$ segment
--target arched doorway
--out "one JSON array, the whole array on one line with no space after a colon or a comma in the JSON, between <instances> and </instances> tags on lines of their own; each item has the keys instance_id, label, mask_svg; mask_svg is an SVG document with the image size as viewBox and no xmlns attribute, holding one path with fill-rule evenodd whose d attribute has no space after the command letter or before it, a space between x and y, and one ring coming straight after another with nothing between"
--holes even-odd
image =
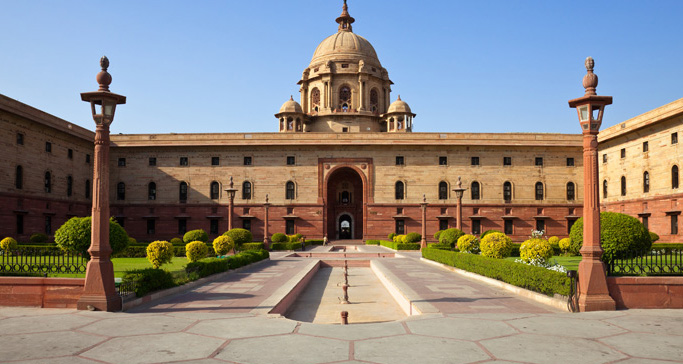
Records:
<instances>
[{"instance_id":1,"label":"arched doorway","mask_svg":"<svg viewBox=\"0 0 683 364\"><path fill-rule=\"evenodd\" d=\"M363 239L363 218L364 198L363 181L358 171L350 167L343 167L333 170L327 179L327 193L325 201L326 205L326 225L327 235L329 239Z\"/></svg>"}]
</instances>

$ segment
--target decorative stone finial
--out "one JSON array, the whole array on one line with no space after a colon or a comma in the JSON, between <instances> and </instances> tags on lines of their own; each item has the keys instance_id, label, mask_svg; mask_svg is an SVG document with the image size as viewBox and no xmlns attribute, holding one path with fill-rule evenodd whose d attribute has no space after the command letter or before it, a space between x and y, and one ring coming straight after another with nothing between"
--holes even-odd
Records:
<instances>
[{"instance_id":1,"label":"decorative stone finial","mask_svg":"<svg viewBox=\"0 0 683 364\"><path fill-rule=\"evenodd\" d=\"M397 101L401 101L401 98L399 93L397 100Z\"/></svg>"},{"instance_id":2,"label":"decorative stone finial","mask_svg":"<svg viewBox=\"0 0 683 364\"><path fill-rule=\"evenodd\" d=\"M426 203L426 194L423 194L423 202Z\"/></svg>"},{"instance_id":3,"label":"decorative stone finial","mask_svg":"<svg viewBox=\"0 0 683 364\"><path fill-rule=\"evenodd\" d=\"M295 101L293 99L293 95L290 95L290 101Z\"/></svg>"},{"instance_id":4,"label":"decorative stone finial","mask_svg":"<svg viewBox=\"0 0 683 364\"><path fill-rule=\"evenodd\" d=\"M458 176L457 186L458 188L462 188L462 185L461 176Z\"/></svg>"},{"instance_id":5,"label":"decorative stone finial","mask_svg":"<svg viewBox=\"0 0 683 364\"><path fill-rule=\"evenodd\" d=\"M230 176L230 181L229 186L231 189L235 187L234 186L233 178L234 177Z\"/></svg>"},{"instance_id":6,"label":"decorative stone finial","mask_svg":"<svg viewBox=\"0 0 683 364\"><path fill-rule=\"evenodd\" d=\"M340 16L336 20L336 21L339 25L338 31L352 31L352 27L351 24L356 21L355 20L348 12L348 7L347 2L348 1L344 0L343 10Z\"/></svg>"},{"instance_id":7,"label":"decorative stone finial","mask_svg":"<svg viewBox=\"0 0 683 364\"><path fill-rule=\"evenodd\" d=\"M266 194L265 201L267 203L269 203L269 196L270 195Z\"/></svg>"},{"instance_id":8,"label":"decorative stone finial","mask_svg":"<svg viewBox=\"0 0 683 364\"><path fill-rule=\"evenodd\" d=\"M96 79L99 85L98 91L109 91L109 86L112 81L112 77L107 71L109 65L109 61L107 57L103 56L100 60L100 65L102 70L97 74Z\"/></svg>"},{"instance_id":9,"label":"decorative stone finial","mask_svg":"<svg viewBox=\"0 0 683 364\"><path fill-rule=\"evenodd\" d=\"M596 88L598 84L598 76L593 72L594 68L594 61L592 57L587 57L585 61L585 66L587 70L587 74L583 78L583 86L585 89L585 96L592 95L596 95Z\"/></svg>"}]
</instances>

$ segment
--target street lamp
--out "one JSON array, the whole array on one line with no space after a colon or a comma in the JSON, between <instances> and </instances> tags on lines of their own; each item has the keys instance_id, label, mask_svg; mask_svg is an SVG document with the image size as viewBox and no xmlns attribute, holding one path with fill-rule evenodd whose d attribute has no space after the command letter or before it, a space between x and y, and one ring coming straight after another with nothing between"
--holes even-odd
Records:
<instances>
[{"instance_id":1,"label":"street lamp","mask_svg":"<svg viewBox=\"0 0 683 364\"><path fill-rule=\"evenodd\" d=\"M580 311L615 310L615 303L609 294L607 283L605 266L601 259L603 251L600 245L600 221L598 171L598 143L597 138L602 120L605 106L612 103L612 96L598 96L595 91L598 84L598 77L593 73L594 61L590 56L585 61L587 72L583 79L583 85L585 89L585 96L569 101L569 106L577 110L583 136L584 193L583 204L583 245L580 251L582 258L578 270L578 288L579 298L578 303Z\"/></svg>"},{"instance_id":2,"label":"street lamp","mask_svg":"<svg viewBox=\"0 0 683 364\"><path fill-rule=\"evenodd\" d=\"M426 199L426 195L424 193L423 195L423 202L419 205L421 205L422 218L421 235L422 235L421 242L421 246L420 248L421 250L427 247L426 236L426 212L428 204Z\"/></svg>"},{"instance_id":3,"label":"street lamp","mask_svg":"<svg viewBox=\"0 0 683 364\"><path fill-rule=\"evenodd\" d=\"M232 224L233 218L234 198L237 190L238 189L234 188L233 178L231 175L230 179L229 188L225 189L229 199L228 221L228 230L232 230L233 228L233 222Z\"/></svg>"},{"instance_id":4,"label":"street lamp","mask_svg":"<svg viewBox=\"0 0 683 364\"><path fill-rule=\"evenodd\" d=\"M116 105L125 103L127 97L109 92L109 86L113 77L107 72L109 61L106 56L100 58L101 71L97 75L96 79L99 85L98 91L81 93L82 100L91 104L92 115L96 125L96 129L94 153L94 165L91 234L91 244L88 250L91 257L87 265L85 283L83 292L77 303L77 309L82 310L120 311L122 307L121 298L115 289L113 265L110 259L112 251L109 241L109 137L110 133L109 126L113 122Z\"/></svg>"},{"instance_id":5,"label":"street lamp","mask_svg":"<svg viewBox=\"0 0 683 364\"><path fill-rule=\"evenodd\" d=\"M462 187L461 177L458 175L457 187L453 189L455 193L457 201L456 210L456 228L462 231L462 200L463 194L466 189Z\"/></svg>"},{"instance_id":6,"label":"street lamp","mask_svg":"<svg viewBox=\"0 0 683 364\"><path fill-rule=\"evenodd\" d=\"M268 229L269 221L269 208L271 204L269 202L269 197L267 193L266 196L264 206L265 213L264 220L264 237L263 241L265 249L269 249L270 241Z\"/></svg>"}]
</instances>

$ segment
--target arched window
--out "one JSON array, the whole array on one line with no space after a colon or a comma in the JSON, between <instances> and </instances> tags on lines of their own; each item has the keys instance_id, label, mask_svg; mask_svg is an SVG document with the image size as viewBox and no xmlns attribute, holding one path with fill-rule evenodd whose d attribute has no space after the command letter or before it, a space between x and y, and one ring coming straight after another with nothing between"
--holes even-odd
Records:
<instances>
[{"instance_id":1,"label":"arched window","mask_svg":"<svg viewBox=\"0 0 683 364\"><path fill-rule=\"evenodd\" d=\"M622 176L621 179L621 196L626 196L626 180L625 176Z\"/></svg>"},{"instance_id":2,"label":"arched window","mask_svg":"<svg viewBox=\"0 0 683 364\"><path fill-rule=\"evenodd\" d=\"M474 200L479 200L480 198L480 186L479 182L475 181L471 183L471 199Z\"/></svg>"},{"instance_id":3,"label":"arched window","mask_svg":"<svg viewBox=\"0 0 683 364\"><path fill-rule=\"evenodd\" d=\"M45 192L47 193L51 193L51 173L49 172L45 172L44 178L44 182Z\"/></svg>"},{"instance_id":4,"label":"arched window","mask_svg":"<svg viewBox=\"0 0 683 364\"><path fill-rule=\"evenodd\" d=\"M119 182L117 185L117 192L116 199L119 200L125 200L125 183L123 182Z\"/></svg>"},{"instance_id":5,"label":"arched window","mask_svg":"<svg viewBox=\"0 0 683 364\"><path fill-rule=\"evenodd\" d=\"M537 182L535 185L535 199L538 200L543 200L544 196L544 190L543 183L541 182Z\"/></svg>"},{"instance_id":6,"label":"arched window","mask_svg":"<svg viewBox=\"0 0 683 364\"><path fill-rule=\"evenodd\" d=\"M351 107L351 91L350 87L346 86L342 86L340 89L339 94L339 101L342 111L348 111Z\"/></svg>"},{"instance_id":7,"label":"arched window","mask_svg":"<svg viewBox=\"0 0 683 364\"><path fill-rule=\"evenodd\" d=\"M509 182L505 182L503 186L503 193L504 201L509 202L512 200L512 186L510 182L508 181Z\"/></svg>"},{"instance_id":8,"label":"arched window","mask_svg":"<svg viewBox=\"0 0 683 364\"><path fill-rule=\"evenodd\" d=\"M86 199L90 199L91 197L91 184L89 179L85 181L85 197Z\"/></svg>"},{"instance_id":9,"label":"arched window","mask_svg":"<svg viewBox=\"0 0 683 364\"><path fill-rule=\"evenodd\" d=\"M148 185L148 200L156 200L156 191L157 193L156 187L156 183L154 182L150 182Z\"/></svg>"},{"instance_id":10,"label":"arched window","mask_svg":"<svg viewBox=\"0 0 683 364\"><path fill-rule=\"evenodd\" d=\"M447 182L443 181L441 181L438 186L438 197L440 200L444 200L448 199L448 186Z\"/></svg>"},{"instance_id":11,"label":"arched window","mask_svg":"<svg viewBox=\"0 0 683 364\"><path fill-rule=\"evenodd\" d=\"M650 184L649 171L648 173L647 171L643 173L643 191L644 193L648 193L650 189Z\"/></svg>"},{"instance_id":12,"label":"arched window","mask_svg":"<svg viewBox=\"0 0 683 364\"><path fill-rule=\"evenodd\" d=\"M295 199L295 185L292 181L288 181L286 184L286 199L291 200Z\"/></svg>"},{"instance_id":13,"label":"arched window","mask_svg":"<svg viewBox=\"0 0 683 364\"><path fill-rule=\"evenodd\" d=\"M179 201L183 202L187 201L188 195L188 185L186 182L182 181L179 185Z\"/></svg>"},{"instance_id":14,"label":"arched window","mask_svg":"<svg viewBox=\"0 0 683 364\"><path fill-rule=\"evenodd\" d=\"M674 165L671 170L672 177L671 175L672 190L673 189L678 189L679 187L679 170L678 166Z\"/></svg>"},{"instance_id":15,"label":"arched window","mask_svg":"<svg viewBox=\"0 0 683 364\"><path fill-rule=\"evenodd\" d=\"M247 200L251 199L252 197L252 186L251 182L247 181L244 181L242 187L242 199Z\"/></svg>"},{"instance_id":16,"label":"arched window","mask_svg":"<svg viewBox=\"0 0 683 364\"><path fill-rule=\"evenodd\" d=\"M603 180L603 198L607 198L608 194L608 185L607 180Z\"/></svg>"},{"instance_id":17,"label":"arched window","mask_svg":"<svg viewBox=\"0 0 683 364\"><path fill-rule=\"evenodd\" d=\"M378 112L379 108L379 97L378 92L375 88L370 91L370 110L373 112Z\"/></svg>"},{"instance_id":18,"label":"arched window","mask_svg":"<svg viewBox=\"0 0 683 364\"><path fill-rule=\"evenodd\" d=\"M405 186L403 182L401 181L397 181L395 185L395 199L400 200L404 199L405 195Z\"/></svg>"},{"instance_id":19,"label":"arched window","mask_svg":"<svg viewBox=\"0 0 683 364\"><path fill-rule=\"evenodd\" d=\"M288 117L287 119L286 128L287 130L292 131L294 130L294 122L292 117Z\"/></svg>"},{"instance_id":20,"label":"arched window","mask_svg":"<svg viewBox=\"0 0 683 364\"><path fill-rule=\"evenodd\" d=\"M70 197L72 196L73 192L73 180L72 176L67 176L67 196Z\"/></svg>"},{"instance_id":21,"label":"arched window","mask_svg":"<svg viewBox=\"0 0 683 364\"><path fill-rule=\"evenodd\" d=\"M18 189L22 189L23 187L23 167L19 165L19 166L16 167L15 178L15 188Z\"/></svg>"},{"instance_id":22,"label":"arched window","mask_svg":"<svg viewBox=\"0 0 683 364\"><path fill-rule=\"evenodd\" d=\"M220 187L218 182L214 181L210 183L210 196L212 200L216 200L219 199Z\"/></svg>"},{"instance_id":23,"label":"arched window","mask_svg":"<svg viewBox=\"0 0 683 364\"><path fill-rule=\"evenodd\" d=\"M575 184L572 182L568 182L566 188L566 193L567 199L568 201L572 201L575 200Z\"/></svg>"},{"instance_id":24,"label":"arched window","mask_svg":"<svg viewBox=\"0 0 683 364\"><path fill-rule=\"evenodd\" d=\"M320 107L320 91L318 88L314 88L311 92L311 105L312 111L317 112L319 111Z\"/></svg>"}]
</instances>

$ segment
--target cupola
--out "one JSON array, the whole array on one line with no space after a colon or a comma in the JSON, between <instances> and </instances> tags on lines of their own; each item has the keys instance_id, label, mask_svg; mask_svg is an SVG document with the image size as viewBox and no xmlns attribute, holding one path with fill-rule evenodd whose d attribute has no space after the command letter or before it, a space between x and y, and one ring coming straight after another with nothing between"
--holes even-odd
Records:
<instances>
[{"instance_id":1,"label":"cupola","mask_svg":"<svg viewBox=\"0 0 683 364\"><path fill-rule=\"evenodd\" d=\"M416 115L411 110L408 104L400 98L400 94L395 102L391 103L386 113L382 115L383 120L386 122L387 132L412 132L412 120Z\"/></svg>"},{"instance_id":2,"label":"cupola","mask_svg":"<svg viewBox=\"0 0 683 364\"><path fill-rule=\"evenodd\" d=\"M300 104L298 102L294 101L291 95L290 99L283 104L278 113L274 115L279 121L279 132L304 132L304 119L305 115Z\"/></svg>"}]
</instances>

